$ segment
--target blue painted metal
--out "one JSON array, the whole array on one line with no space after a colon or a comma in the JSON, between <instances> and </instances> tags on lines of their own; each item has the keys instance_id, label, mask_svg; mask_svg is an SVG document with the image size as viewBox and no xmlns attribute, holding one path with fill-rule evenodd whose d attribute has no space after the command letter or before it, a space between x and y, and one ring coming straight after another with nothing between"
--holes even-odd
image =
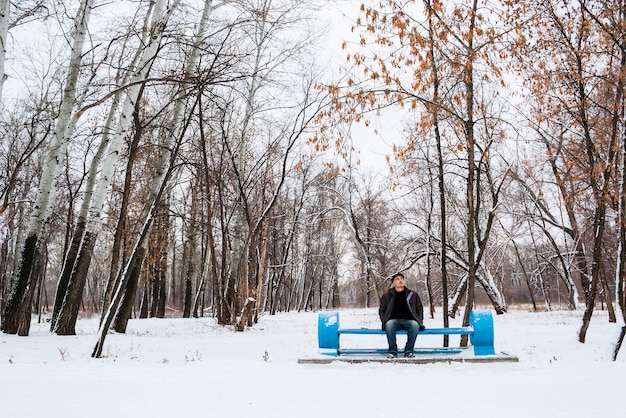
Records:
<instances>
[{"instance_id":1,"label":"blue painted metal","mask_svg":"<svg viewBox=\"0 0 626 418\"><path fill-rule=\"evenodd\" d=\"M387 349L340 349L340 338L342 334L365 335L386 335L382 329L359 328L340 328L338 311L331 312L320 312L318 316L318 340L320 354L332 356L355 354L378 354L387 353ZM420 331L418 335L469 335L474 349L474 355L478 356L495 355L494 342L494 329L492 313L488 311L471 311L470 316L470 327L430 328ZM415 353L424 353L435 354L444 353L448 354L460 352L461 348L445 348L427 349L416 348ZM406 334L406 331L399 331L398 334Z\"/></svg>"},{"instance_id":2,"label":"blue painted metal","mask_svg":"<svg viewBox=\"0 0 626 418\"><path fill-rule=\"evenodd\" d=\"M338 331L339 327L339 316L338 312L320 312L318 316L318 344L319 342L320 353L332 356L337 356L339 347L339 335Z\"/></svg>"},{"instance_id":3,"label":"blue painted metal","mask_svg":"<svg viewBox=\"0 0 626 418\"><path fill-rule=\"evenodd\" d=\"M473 311L470 312L470 324L474 329L474 333L470 336L470 340L474 348L474 354L478 356L489 355L495 355L494 342L494 326L492 314L490 311Z\"/></svg>"}]
</instances>

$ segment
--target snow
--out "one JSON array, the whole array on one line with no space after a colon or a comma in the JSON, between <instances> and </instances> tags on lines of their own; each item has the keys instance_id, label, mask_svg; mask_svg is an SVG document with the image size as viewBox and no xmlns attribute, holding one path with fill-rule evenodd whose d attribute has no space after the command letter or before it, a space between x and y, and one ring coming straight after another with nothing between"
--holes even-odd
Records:
<instances>
[{"instance_id":1,"label":"snow","mask_svg":"<svg viewBox=\"0 0 626 418\"><path fill-rule=\"evenodd\" d=\"M0 334L0 418L47 417L208 417L373 417L414 415L430 418L460 416L465 418L484 417L623 417L623 391L626 386L626 353L622 352L616 363L610 360L620 327L609 323L606 311L595 312L585 344L577 343L577 332L582 320L582 310L535 313L518 310L494 317L496 350L519 357L519 363L436 363L432 364L366 363L299 364L297 359L317 356L317 312L263 315L257 324L241 334L217 325L212 318L131 320L126 334L109 334L101 360L89 357L97 338L98 318L78 320L76 336L57 336L49 333L47 324L32 324L30 337ZM376 309L340 310L341 326L379 327ZM426 325L440 327L441 319L427 320ZM381 348L385 345L384 336L377 336ZM417 341L430 346L423 336Z\"/></svg>"}]
</instances>

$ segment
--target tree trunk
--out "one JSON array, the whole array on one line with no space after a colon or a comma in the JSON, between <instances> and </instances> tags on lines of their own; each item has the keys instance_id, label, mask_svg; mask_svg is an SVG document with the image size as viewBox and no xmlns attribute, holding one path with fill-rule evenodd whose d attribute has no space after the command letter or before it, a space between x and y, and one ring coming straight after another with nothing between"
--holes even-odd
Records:
<instances>
[{"instance_id":1,"label":"tree trunk","mask_svg":"<svg viewBox=\"0 0 626 418\"><path fill-rule=\"evenodd\" d=\"M432 217L435 209L433 185L429 186L429 204L427 216L427 224L425 248L426 258L426 284L428 296L430 318L434 320L435 312L435 306L434 295L431 277L432 273L431 246L431 238L433 234L432 227L433 222ZM433 177L431 171L430 164L428 169L429 173L429 179Z\"/></svg>"},{"instance_id":2,"label":"tree trunk","mask_svg":"<svg viewBox=\"0 0 626 418\"><path fill-rule=\"evenodd\" d=\"M480 274L476 274L476 281L482 286L490 300L497 314L502 314L506 312L506 305L501 292L498 289L492 277L490 272L485 268L483 268L484 276Z\"/></svg>"},{"instance_id":3,"label":"tree trunk","mask_svg":"<svg viewBox=\"0 0 626 418\"><path fill-rule=\"evenodd\" d=\"M148 280L143 281L142 297L140 305L138 318L143 319L147 318L151 316L150 298L150 294L152 291L151 287L149 284Z\"/></svg>"},{"instance_id":4,"label":"tree trunk","mask_svg":"<svg viewBox=\"0 0 626 418\"><path fill-rule=\"evenodd\" d=\"M143 262L147 251L147 243L142 243L144 244L137 248L137 253L131 258L132 264L129 264L130 268L124 276L124 288L122 294L113 324L115 331L119 333L125 333L127 328L128 322L131 319L139 281L141 274ZM147 233L149 235L149 229Z\"/></svg>"},{"instance_id":5,"label":"tree trunk","mask_svg":"<svg viewBox=\"0 0 626 418\"><path fill-rule=\"evenodd\" d=\"M99 329L99 338L92 353L92 357L99 358L101 357L106 336L116 313L124 297L124 293L128 283L134 275L131 271L141 267L141 262L145 255L145 242L149 235L151 221L149 218L144 224L138 240L132 252L131 258L123 270L120 271L120 277L116 281L119 283L114 296L108 309L104 314Z\"/></svg>"},{"instance_id":6,"label":"tree trunk","mask_svg":"<svg viewBox=\"0 0 626 418\"><path fill-rule=\"evenodd\" d=\"M109 275L103 297L102 304L102 312L106 312L110 304L114 291L117 287L118 283L116 281L120 269L120 265L126 262L123 256L123 249L127 236L127 221L129 201L132 190L132 179L134 164L136 160L141 133L140 125L136 123L135 133L131 142L125 172L124 184L118 217L115 232L113 238L113 243L111 251L111 261L109 271Z\"/></svg>"},{"instance_id":7,"label":"tree trunk","mask_svg":"<svg viewBox=\"0 0 626 418\"><path fill-rule=\"evenodd\" d=\"M159 318L164 318L166 305L167 267L168 261L167 254L162 253L160 265L161 267L158 272L153 290L154 317ZM167 247L163 250L167 253ZM167 243L167 238L163 239Z\"/></svg>"},{"instance_id":8,"label":"tree trunk","mask_svg":"<svg viewBox=\"0 0 626 418\"><path fill-rule=\"evenodd\" d=\"M601 284L602 288L602 292L603 298L607 306L608 318L610 323L616 323L616 316L614 306L613 306L611 294L604 268L604 264L602 261L602 265L600 275Z\"/></svg>"},{"instance_id":9,"label":"tree trunk","mask_svg":"<svg viewBox=\"0 0 626 418\"><path fill-rule=\"evenodd\" d=\"M4 83L7 77L5 73L5 59L7 50L6 50L8 30L9 28L10 10L11 0L0 0L0 103L2 103L2 91Z\"/></svg>"},{"instance_id":10,"label":"tree trunk","mask_svg":"<svg viewBox=\"0 0 626 418\"><path fill-rule=\"evenodd\" d=\"M77 255L76 262L72 272L72 276L68 285L58 317L53 331L59 335L75 335L75 326L80 308L82 303L82 297L92 256L94 246L98 234L86 231L83 238L81 247Z\"/></svg>"},{"instance_id":11,"label":"tree trunk","mask_svg":"<svg viewBox=\"0 0 626 418\"><path fill-rule=\"evenodd\" d=\"M461 281L458 285L452 300L452 305L448 314L448 317L455 318L457 312L465 294L467 289L468 274L464 274L461 279Z\"/></svg>"},{"instance_id":12,"label":"tree trunk","mask_svg":"<svg viewBox=\"0 0 626 418\"><path fill-rule=\"evenodd\" d=\"M428 22L429 43L428 48L429 56L432 64L431 68L433 75L433 100L434 106L427 106L431 111L433 119L433 126L437 151L438 188L440 211L440 240L441 244L440 255L440 267L442 290L442 307L443 325L445 328L449 327L448 285L447 268L447 236L446 227L447 223L446 200L446 193L444 173L444 159L439 121L439 109L440 97L439 92L440 86L439 65L436 60L434 42L435 36L435 31L433 17L434 11L430 0L428 0L426 9ZM449 335L443 335L443 347L449 347Z\"/></svg>"},{"instance_id":13,"label":"tree trunk","mask_svg":"<svg viewBox=\"0 0 626 418\"><path fill-rule=\"evenodd\" d=\"M199 127L202 156L202 171L204 180L205 194L204 192L206 212L205 221L207 228L207 252L209 257L207 270L210 272L210 281L212 284L212 304L214 313L218 320L218 323L223 324L224 317L223 312L223 301L222 296L223 292L222 285L218 271L218 264L213 226L213 210L211 188L212 183L209 174L208 142L202 122ZM203 113L203 107L200 94L200 100L198 108L199 120L204 120Z\"/></svg>"},{"instance_id":14,"label":"tree trunk","mask_svg":"<svg viewBox=\"0 0 626 418\"><path fill-rule=\"evenodd\" d=\"M261 252L259 262L257 285L254 296L255 303L254 310L253 322L258 323L258 314L263 305L263 292L266 263L267 263L267 250L269 239L268 233L269 227L269 219L265 219L263 222L261 241Z\"/></svg>"},{"instance_id":15,"label":"tree trunk","mask_svg":"<svg viewBox=\"0 0 626 418\"><path fill-rule=\"evenodd\" d=\"M184 286L185 284L184 291L184 299L183 318L187 318L191 317L191 310L193 302L193 290L192 285L191 272L188 270L193 267L189 267L185 274Z\"/></svg>"},{"instance_id":16,"label":"tree trunk","mask_svg":"<svg viewBox=\"0 0 626 418\"><path fill-rule=\"evenodd\" d=\"M618 240L617 263L615 277L615 284L616 302L617 308L621 315L620 321L622 325L622 329L615 348L613 358L614 362L616 359L626 334L626 294L625 290L626 284L625 278L626 274L626 136L622 136L621 149L621 164L619 173L620 183L620 197L618 203ZM622 66L626 66L626 44L623 39L620 44L622 53L621 58ZM624 118L624 104L621 107L621 114Z\"/></svg>"},{"instance_id":17,"label":"tree trunk","mask_svg":"<svg viewBox=\"0 0 626 418\"><path fill-rule=\"evenodd\" d=\"M253 298L249 298L245 301L240 318L236 326L236 330L240 332L244 331L245 327L247 323L251 322L251 319L253 312L255 301Z\"/></svg>"},{"instance_id":18,"label":"tree trunk","mask_svg":"<svg viewBox=\"0 0 626 418\"><path fill-rule=\"evenodd\" d=\"M196 257L196 244L197 225L196 220L198 203L196 193L192 193L191 200L191 205L189 217L189 226L187 229L187 253L185 271L185 284L184 299L183 318L190 318L195 300L193 290L193 279L197 273L196 265L199 263Z\"/></svg>"},{"instance_id":19,"label":"tree trunk","mask_svg":"<svg viewBox=\"0 0 626 418\"><path fill-rule=\"evenodd\" d=\"M586 338L586 333L591 320L595 304L595 300L599 279L600 281L601 249L601 241L604 229L604 205L600 205L600 208L596 208L596 215L594 219L594 231L597 231L594 240L594 247L592 265L592 278L590 286L587 293L588 295L586 302L585 310L583 316L583 322L579 331L579 342L584 343Z\"/></svg>"},{"instance_id":20,"label":"tree trunk","mask_svg":"<svg viewBox=\"0 0 626 418\"><path fill-rule=\"evenodd\" d=\"M2 319L2 331L8 334L17 334L22 320L24 316L23 309L31 310L29 306L26 306L28 297L27 295L29 286L34 286L35 283L31 281L33 266L38 255L36 249L38 238L37 236L29 236L25 241L17 276L9 296Z\"/></svg>"},{"instance_id":21,"label":"tree trunk","mask_svg":"<svg viewBox=\"0 0 626 418\"><path fill-rule=\"evenodd\" d=\"M469 324L470 313L473 307L475 298L474 291L478 266L476 264L476 248L477 218L475 202L477 195L475 192L476 182L475 178L476 166L475 161L474 114L474 92L473 69L476 51L474 51L473 42L477 9L477 0L474 0L469 19L470 23L467 36L467 51L469 54L467 61L463 69L463 79L466 97L465 104L465 115L466 119L464 123L467 153L468 162L467 183L467 214L468 218L467 222L468 266L467 296L462 325L467 327ZM467 346L468 342L468 338L465 334L461 339L460 346Z\"/></svg>"},{"instance_id":22,"label":"tree trunk","mask_svg":"<svg viewBox=\"0 0 626 418\"><path fill-rule=\"evenodd\" d=\"M517 245L514 240L512 242L519 265L522 270L529 293L529 296L531 299L533 307L533 311L536 312L537 308L536 302L533 291L532 291L530 275L527 272L525 264L522 259Z\"/></svg>"},{"instance_id":23,"label":"tree trunk","mask_svg":"<svg viewBox=\"0 0 626 418\"><path fill-rule=\"evenodd\" d=\"M89 220L89 208L97 178L98 171L98 167L107 148L109 143L109 137L105 128L103 138L91 162L83 199L76 224L69 247L65 254L65 258L60 276L58 281L50 327L51 332L55 332L58 317L63 305L72 277L77 274L75 265L80 256L85 256L87 252L90 260L93 250L93 246L87 251L81 247L85 238L85 233ZM89 242L94 245L97 237L90 237ZM73 329L74 327L70 325L69 328ZM109 122L111 119L111 115L109 115Z\"/></svg>"}]
</instances>

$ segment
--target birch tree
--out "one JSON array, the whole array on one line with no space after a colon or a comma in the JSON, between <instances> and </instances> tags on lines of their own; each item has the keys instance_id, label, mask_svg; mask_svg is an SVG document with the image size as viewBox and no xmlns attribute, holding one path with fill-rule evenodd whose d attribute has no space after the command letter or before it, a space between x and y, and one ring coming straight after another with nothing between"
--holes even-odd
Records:
<instances>
[{"instance_id":1,"label":"birch tree","mask_svg":"<svg viewBox=\"0 0 626 418\"><path fill-rule=\"evenodd\" d=\"M171 132L163 148L164 150L160 158L157 175L153 180L144 211L140 218L143 222L142 230L138 236L130 259L120 274L120 280L112 302L105 314L99 331L100 337L91 356L98 358L101 354L106 334L124 297L132 299L134 295L125 295L124 293L134 271L136 275L144 256L148 237L153 217L153 212L155 204L162 195L171 171L173 152L177 146L176 141L182 141L187 125L182 123L185 100L185 96L181 94L176 100L174 110L168 131ZM195 34L192 52L189 60L186 64L185 74L191 76L197 71L200 57L200 46L204 39L209 23L209 17L212 10L212 1L206 0L204 4L203 12ZM116 327L125 327L129 317L125 316L116 319Z\"/></svg>"},{"instance_id":2,"label":"birch tree","mask_svg":"<svg viewBox=\"0 0 626 418\"><path fill-rule=\"evenodd\" d=\"M7 37L9 28L10 12L11 0L0 0L0 103L2 103L2 90L6 79L5 68L5 61L7 50Z\"/></svg>"},{"instance_id":3,"label":"birch tree","mask_svg":"<svg viewBox=\"0 0 626 418\"><path fill-rule=\"evenodd\" d=\"M89 204L89 213L85 222L85 228L79 231L82 235L80 249L73 266L54 331L62 335L75 334L75 325L93 249L100 227L100 216L119 156L123 140L131 126L133 113L142 88L142 84L148 76L151 67L158 54L161 40L171 14L175 11L180 1L176 1L168 5L166 1L160 0L154 4L151 23L146 34L147 42L145 48L141 51L140 58L137 63L137 70L130 79L115 131L110 141L105 136L104 141L108 142L107 152L102 167L100 178Z\"/></svg>"},{"instance_id":4,"label":"birch tree","mask_svg":"<svg viewBox=\"0 0 626 418\"><path fill-rule=\"evenodd\" d=\"M18 249L19 253L19 265L14 274L12 290L2 320L2 331L12 334L28 335L30 324L30 305L42 259L42 251L48 228L48 223L54 207L56 195L56 183L64 163L67 146L72 136L74 127L77 121L77 114L75 110L79 75L83 50L87 37L88 23L92 8L93 0L82 0L79 6L74 22L72 51L54 136L47 149L47 155L36 198L30 217L28 229L23 247Z\"/></svg>"}]
</instances>

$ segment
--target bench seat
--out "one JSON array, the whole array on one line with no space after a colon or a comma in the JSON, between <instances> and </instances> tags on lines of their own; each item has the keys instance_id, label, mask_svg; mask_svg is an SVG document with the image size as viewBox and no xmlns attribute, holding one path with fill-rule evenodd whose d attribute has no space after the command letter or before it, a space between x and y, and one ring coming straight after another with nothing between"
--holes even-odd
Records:
<instances>
[{"instance_id":1,"label":"bench seat","mask_svg":"<svg viewBox=\"0 0 626 418\"><path fill-rule=\"evenodd\" d=\"M427 328L420 331L418 335L470 335L474 332L472 327L452 327L450 328ZM361 328L340 328L336 331L340 334L353 334L374 335L379 334L386 335L385 331L381 329ZM406 334L406 330L398 330L396 334Z\"/></svg>"}]
</instances>

